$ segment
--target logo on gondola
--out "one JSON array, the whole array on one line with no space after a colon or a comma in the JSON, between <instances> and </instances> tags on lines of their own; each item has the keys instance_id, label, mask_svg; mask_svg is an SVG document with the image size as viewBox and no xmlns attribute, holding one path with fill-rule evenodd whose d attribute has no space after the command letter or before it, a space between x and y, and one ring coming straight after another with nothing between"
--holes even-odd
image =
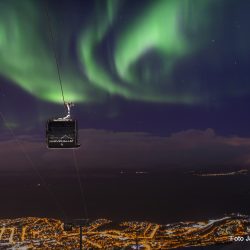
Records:
<instances>
[{"instance_id":1,"label":"logo on gondola","mask_svg":"<svg viewBox=\"0 0 250 250\"><path fill-rule=\"evenodd\" d=\"M56 138L49 141L52 143L70 143L74 142L74 139L71 137L67 135L65 135L57 139Z\"/></svg>"},{"instance_id":2,"label":"logo on gondola","mask_svg":"<svg viewBox=\"0 0 250 250\"><path fill-rule=\"evenodd\" d=\"M64 143L72 143L73 142L73 138L67 135L63 135L65 136L62 136L60 140L59 141L59 142Z\"/></svg>"},{"instance_id":3,"label":"logo on gondola","mask_svg":"<svg viewBox=\"0 0 250 250\"><path fill-rule=\"evenodd\" d=\"M67 135L63 135L65 136L61 137L62 140L72 140L73 138Z\"/></svg>"}]
</instances>

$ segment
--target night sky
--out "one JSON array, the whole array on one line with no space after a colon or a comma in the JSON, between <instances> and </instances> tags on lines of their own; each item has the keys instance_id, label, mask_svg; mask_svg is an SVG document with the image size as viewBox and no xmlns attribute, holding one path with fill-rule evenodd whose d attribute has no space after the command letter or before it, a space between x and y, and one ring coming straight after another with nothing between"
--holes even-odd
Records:
<instances>
[{"instance_id":1,"label":"night sky","mask_svg":"<svg viewBox=\"0 0 250 250\"><path fill-rule=\"evenodd\" d=\"M123 170L136 171L141 170L162 172L167 179L174 170L185 174L187 170L207 170L212 171L248 168L250 163L250 78L249 69L250 65L249 0L146 0L142 1L116 0L82 1L56 0L52 1L32 0L0 0L0 111L3 116L0 120L0 194L5 201L5 205L0 207L0 217L9 217L33 215L38 216L58 216L49 209L52 198L47 198L41 179L45 181L56 196L63 200L59 193L63 190L65 196L70 197L76 185L72 179L76 177L71 150L49 150L45 143L45 130L46 120L52 117L62 117L65 111L62 99L53 47L56 51L65 99L74 102L73 115L78 121L81 146L76 152L80 173L86 180L86 189L90 197L90 206L93 211L92 217L109 216L108 208L96 208L95 200L104 194L99 191L109 184L110 200L124 192L125 187L112 187L113 174L119 174ZM151 217L157 220L178 220L178 216L182 218L176 211L177 205L172 197L172 206L169 210L169 217ZM145 182L140 180L140 184L148 189L157 178L148 178ZM152 207L146 218L167 208L166 204L157 212ZM129 203L131 198L136 204L136 199L125 195L121 201ZM215 214L209 206L204 214ZM66 206L71 213L80 214L80 212ZM135 212L127 215L140 217L139 211ZM149 198L143 196L140 202L142 203ZM54 42L51 38L50 26L53 32ZM227 210L232 211L222 206L220 212ZM192 217L195 212L190 212L187 217ZM35 196L37 204L31 203ZM155 199L165 199L163 195ZM181 178L183 182L185 187L185 178ZM100 182L104 184L98 189ZM131 184L135 189L137 184ZM67 186L68 193L63 188Z\"/></svg>"}]
</instances>

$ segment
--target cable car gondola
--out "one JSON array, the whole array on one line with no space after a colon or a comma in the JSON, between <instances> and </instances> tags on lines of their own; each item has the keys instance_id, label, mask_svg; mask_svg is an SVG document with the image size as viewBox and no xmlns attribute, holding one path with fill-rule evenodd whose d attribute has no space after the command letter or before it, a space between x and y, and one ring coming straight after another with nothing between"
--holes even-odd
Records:
<instances>
[{"instance_id":1,"label":"cable car gondola","mask_svg":"<svg viewBox=\"0 0 250 250\"><path fill-rule=\"evenodd\" d=\"M67 108L68 112L66 116L62 118L53 119L49 119L47 122L46 135L48 148L76 148L80 146L78 143L78 131L77 120L71 118L70 109L73 105L72 103L65 103L65 104Z\"/></svg>"},{"instance_id":2,"label":"cable car gondola","mask_svg":"<svg viewBox=\"0 0 250 250\"><path fill-rule=\"evenodd\" d=\"M48 8L46 8L46 15L48 20L48 24L54 55L55 60L56 64L58 77L61 90L62 97L63 103L66 107L68 112L66 116L62 118L52 119L51 119L47 121L46 135L47 144L48 148L75 148L80 146L78 143L78 134L77 121L71 118L70 112L70 108L74 105L72 103L66 102L65 101L63 88L61 78L59 65L56 50L53 33L52 27L50 21L49 15Z\"/></svg>"}]
</instances>

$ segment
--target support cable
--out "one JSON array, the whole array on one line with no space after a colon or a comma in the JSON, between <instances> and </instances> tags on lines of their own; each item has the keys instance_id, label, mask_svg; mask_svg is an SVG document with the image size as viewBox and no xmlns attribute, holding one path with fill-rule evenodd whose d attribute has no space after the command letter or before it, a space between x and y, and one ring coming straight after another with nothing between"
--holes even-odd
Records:
<instances>
[{"instance_id":1,"label":"support cable","mask_svg":"<svg viewBox=\"0 0 250 250\"><path fill-rule=\"evenodd\" d=\"M45 9L47 21L48 28L50 35L51 44L52 44L53 53L56 65L58 78L61 91L63 104L65 104L65 100L63 88L62 84L60 71L57 53L55 43L54 34L53 36L53 31L51 23L50 18L48 7L47 1L45 4Z\"/></svg>"},{"instance_id":2,"label":"support cable","mask_svg":"<svg viewBox=\"0 0 250 250\"><path fill-rule=\"evenodd\" d=\"M56 49L54 36L50 18L48 7L48 2L46 1L45 5L45 9L47 21L48 29L50 34L50 38L52 45L54 58L56 64L58 77L61 91L63 103L66 107L68 107L65 101L64 93L62 83L59 65L57 53ZM80 190L82 202L83 202L84 213L86 218L88 218L88 212L86 200L83 186L80 174L79 168L75 151L75 149L73 149L73 156L74 166L77 174L77 178ZM69 111L68 109L68 113L69 115Z\"/></svg>"},{"instance_id":3,"label":"support cable","mask_svg":"<svg viewBox=\"0 0 250 250\"><path fill-rule=\"evenodd\" d=\"M24 157L32 168L34 173L35 173L41 182L42 183L42 187L46 190L54 202L61 214L64 219L68 218L67 217L65 212L62 206L54 194L50 189L48 184L39 171L32 159L24 148L23 143L19 140L14 131L8 124L6 119L2 112L0 112L0 115L4 123L4 124L8 129L13 138L16 142L21 152L24 156Z\"/></svg>"},{"instance_id":4,"label":"support cable","mask_svg":"<svg viewBox=\"0 0 250 250\"><path fill-rule=\"evenodd\" d=\"M82 205L84 209L84 215L87 220L88 218L88 208L85 194L84 189L84 188L81 178L80 174L80 170L79 168L77 159L75 149L72 150L73 154L74 166L77 174L77 178L80 189L82 202Z\"/></svg>"}]
</instances>

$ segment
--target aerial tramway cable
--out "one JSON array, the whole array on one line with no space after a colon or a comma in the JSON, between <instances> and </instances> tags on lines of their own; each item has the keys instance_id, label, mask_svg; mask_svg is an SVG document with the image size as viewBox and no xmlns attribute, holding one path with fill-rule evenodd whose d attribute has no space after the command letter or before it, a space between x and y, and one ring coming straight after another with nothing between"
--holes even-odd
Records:
<instances>
[{"instance_id":1,"label":"aerial tramway cable","mask_svg":"<svg viewBox=\"0 0 250 250\"><path fill-rule=\"evenodd\" d=\"M0 115L2 119L4 124L8 129L13 138L16 142L21 152L24 156L24 157L32 168L33 172L36 174L40 181L42 185L42 186L48 193L52 199L58 210L61 214L63 218L67 220L67 216L65 212L65 211L60 203L57 199L53 192L50 190L49 186L46 181L41 174L37 168L34 162L25 149L24 150L23 144L16 135L12 128L9 126L7 121L5 117L1 111L0 110Z\"/></svg>"},{"instance_id":2,"label":"aerial tramway cable","mask_svg":"<svg viewBox=\"0 0 250 250\"><path fill-rule=\"evenodd\" d=\"M45 9L47 20L48 29L50 34L51 43L56 65L58 78L60 86L62 97L63 104L65 105L66 102L65 101L64 93L62 84L60 70L58 60L55 44L54 36L53 34L52 25L51 25L49 13L47 1L45 4Z\"/></svg>"},{"instance_id":3,"label":"aerial tramway cable","mask_svg":"<svg viewBox=\"0 0 250 250\"><path fill-rule=\"evenodd\" d=\"M81 177L80 172L79 166L78 163L76 154L75 149L72 149L74 162L74 166L77 174L77 178L80 189L82 199L82 203L84 210L84 214L82 214L86 217L84 218L89 218L88 215L88 210L86 198L84 191L85 191L84 188Z\"/></svg>"},{"instance_id":4,"label":"aerial tramway cable","mask_svg":"<svg viewBox=\"0 0 250 250\"><path fill-rule=\"evenodd\" d=\"M48 2L46 0L45 5L46 5L45 8L46 13L47 21L50 37L50 38L52 45L53 53L56 65L58 77L59 82L62 96L63 104L67 107L68 111L68 116L67 116L61 120L63 120L67 117L69 116L70 119L70 105L71 107L72 103L66 103L65 100L63 88L62 81L59 64L58 59L53 32L52 26L51 24L48 6ZM88 218L88 209L85 194L83 185L81 177L77 159L75 149L76 148L72 147L73 159L73 161L75 169L77 175L77 179L79 186L82 203L84 211L84 214L85 218Z\"/></svg>"}]
</instances>

